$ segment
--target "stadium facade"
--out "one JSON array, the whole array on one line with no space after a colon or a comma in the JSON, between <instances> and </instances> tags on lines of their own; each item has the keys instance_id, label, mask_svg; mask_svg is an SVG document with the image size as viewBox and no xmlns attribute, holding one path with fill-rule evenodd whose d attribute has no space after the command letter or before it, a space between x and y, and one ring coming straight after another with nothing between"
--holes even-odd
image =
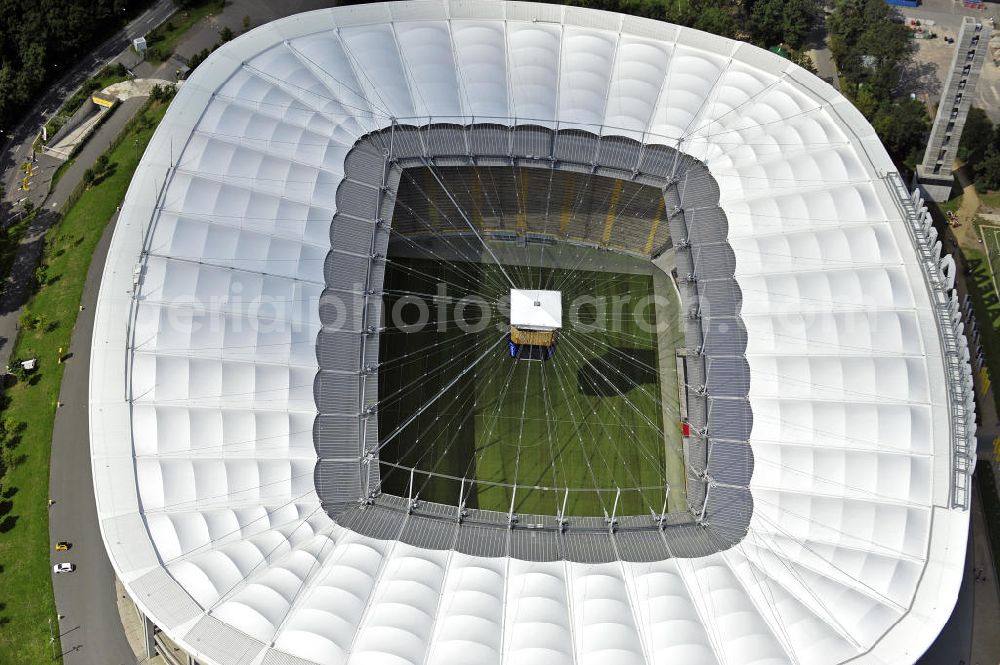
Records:
<instances>
[{"instance_id":1,"label":"stadium facade","mask_svg":"<svg viewBox=\"0 0 1000 665\"><path fill-rule=\"evenodd\" d=\"M825 83L775 54L709 34L634 17L548 4L419 0L314 11L262 26L217 50L180 89L134 176L112 241L96 312L90 384L91 451L101 532L116 573L143 615L200 663L287 665L358 663L909 663L922 656L953 610L965 560L975 422L967 348L954 289L955 271L918 196L907 191L871 126L847 100ZM554 240L655 261L669 250L682 300L686 375L686 510L618 513L620 488L605 515L515 514L516 481L508 510L468 506L464 476L453 499L419 502L412 493L381 491L387 433L379 431L383 281L392 237L411 238L395 215L402 181L421 168L448 197L405 206L412 223L452 210L451 222L426 223L441 238L463 226L487 248L505 237L461 212L471 206L447 191L444 170L496 167L593 175L617 192L662 191L654 216L630 213L574 229L571 214ZM547 234L518 218L509 241L546 240ZM571 354L572 330L564 330L554 363Z\"/></svg>"}]
</instances>

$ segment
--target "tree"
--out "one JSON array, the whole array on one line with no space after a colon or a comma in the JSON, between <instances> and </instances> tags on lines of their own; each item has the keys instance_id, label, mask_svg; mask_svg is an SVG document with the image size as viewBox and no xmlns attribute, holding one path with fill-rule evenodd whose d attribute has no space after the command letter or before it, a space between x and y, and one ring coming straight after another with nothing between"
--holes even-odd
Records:
<instances>
[{"instance_id":1,"label":"tree","mask_svg":"<svg viewBox=\"0 0 1000 665\"><path fill-rule=\"evenodd\" d=\"M13 447L6 445L2 445L0 448L0 466L5 471L15 468L20 460Z\"/></svg>"},{"instance_id":2,"label":"tree","mask_svg":"<svg viewBox=\"0 0 1000 665\"><path fill-rule=\"evenodd\" d=\"M827 22L830 38L830 47L841 73L850 84L870 86L870 92L881 104L890 100L899 84L904 66L909 60L915 48L910 31L898 21L898 15L882 0L837 0L834 9Z\"/></svg>"},{"instance_id":3,"label":"tree","mask_svg":"<svg viewBox=\"0 0 1000 665\"><path fill-rule=\"evenodd\" d=\"M735 36L736 32L736 23L733 14L717 7L708 6L704 8L695 21L693 27L711 33L729 37Z\"/></svg>"},{"instance_id":4,"label":"tree","mask_svg":"<svg viewBox=\"0 0 1000 665\"><path fill-rule=\"evenodd\" d=\"M882 101L874 95L870 86L860 84L854 89L854 93L850 95L853 103L858 109L869 121L873 121L880 108Z\"/></svg>"},{"instance_id":5,"label":"tree","mask_svg":"<svg viewBox=\"0 0 1000 665\"><path fill-rule=\"evenodd\" d=\"M919 160L920 152L924 144L924 137L930 126L930 120L925 104L919 100L906 98L881 109L874 118L873 125L881 139L895 160L912 166Z\"/></svg>"},{"instance_id":6,"label":"tree","mask_svg":"<svg viewBox=\"0 0 1000 665\"><path fill-rule=\"evenodd\" d=\"M84 54L124 24L136 8L148 4L148 0L50 0L46 2L28 2L3 0L0 15L0 127L12 127L16 118L35 100L45 84L56 79Z\"/></svg>"},{"instance_id":7,"label":"tree","mask_svg":"<svg viewBox=\"0 0 1000 665\"><path fill-rule=\"evenodd\" d=\"M223 43L231 41L235 37L233 30L227 26L224 26L219 32L220 37Z\"/></svg>"},{"instance_id":8,"label":"tree","mask_svg":"<svg viewBox=\"0 0 1000 665\"><path fill-rule=\"evenodd\" d=\"M206 48L191 57L188 64L190 70L192 71L202 63L210 54L209 48Z\"/></svg>"},{"instance_id":9,"label":"tree","mask_svg":"<svg viewBox=\"0 0 1000 665\"><path fill-rule=\"evenodd\" d=\"M982 192L1000 189L1000 151L995 144L991 144L986 151L982 160L975 165L974 169L976 176L975 184L978 191Z\"/></svg>"},{"instance_id":10,"label":"tree","mask_svg":"<svg viewBox=\"0 0 1000 665\"><path fill-rule=\"evenodd\" d=\"M977 107L971 107L961 137L958 152L958 158L973 167L983 159L989 146L994 142L994 126L984 110Z\"/></svg>"},{"instance_id":11,"label":"tree","mask_svg":"<svg viewBox=\"0 0 1000 665\"><path fill-rule=\"evenodd\" d=\"M762 46L767 47L783 43L795 48L801 47L815 20L818 8L816 0L756 0L750 10L750 29L753 39Z\"/></svg>"}]
</instances>

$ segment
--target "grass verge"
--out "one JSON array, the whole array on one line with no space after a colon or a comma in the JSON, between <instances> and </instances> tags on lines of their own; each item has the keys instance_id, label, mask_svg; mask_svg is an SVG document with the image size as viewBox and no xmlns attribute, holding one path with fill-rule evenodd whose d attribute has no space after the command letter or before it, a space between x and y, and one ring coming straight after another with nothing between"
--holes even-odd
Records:
<instances>
[{"instance_id":1,"label":"grass verge","mask_svg":"<svg viewBox=\"0 0 1000 665\"><path fill-rule=\"evenodd\" d=\"M170 58L176 48L178 43L188 30L204 18L222 13L224 5L224 0L207 0L196 6L175 12L169 19L146 35L148 47L146 54L146 59L154 63L161 63Z\"/></svg>"},{"instance_id":2,"label":"grass verge","mask_svg":"<svg viewBox=\"0 0 1000 665\"><path fill-rule=\"evenodd\" d=\"M967 268L966 285L973 302L978 331L991 377L1000 377L1000 300L994 287L987 255L979 249L965 248L962 251ZM1000 411L1000 391L993 390L992 394L999 413Z\"/></svg>"},{"instance_id":3,"label":"grass verge","mask_svg":"<svg viewBox=\"0 0 1000 665\"><path fill-rule=\"evenodd\" d=\"M3 497L0 501L0 650L0 665L50 662L48 619L56 617L49 566L48 515L47 511L49 458L54 417L63 368L57 361L60 348L68 350L92 254L109 220L123 199L142 151L135 150L133 139L144 149L168 105L160 101L143 108L118 144L108 152L109 163L117 165L112 174L81 194L47 234L39 275L43 275L39 288L26 306L23 320L34 322L30 329L23 329L15 343L11 358L38 357L39 368L29 381L8 387L0 404L0 420L8 432L17 432L15 441L8 435L7 447L15 447L14 465L3 474Z\"/></svg>"}]
</instances>

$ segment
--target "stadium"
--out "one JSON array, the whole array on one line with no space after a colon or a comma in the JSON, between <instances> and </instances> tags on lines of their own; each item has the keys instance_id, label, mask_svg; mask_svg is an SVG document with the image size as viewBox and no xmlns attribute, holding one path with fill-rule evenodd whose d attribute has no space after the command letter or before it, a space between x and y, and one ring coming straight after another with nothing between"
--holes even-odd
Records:
<instances>
[{"instance_id":1,"label":"stadium","mask_svg":"<svg viewBox=\"0 0 1000 665\"><path fill-rule=\"evenodd\" d=\"M90 438L98 512L109 559L130 597L151 625L201 665L388 663L912 663L925 652L953 611L965 563L975 425L969 357L954 287L955 264L942 250L920 195L907 189L867 120L834 89L784 58L740 42L641 18L549 4L458 0L415 0L321 10L266 24L221 47L183 84L136 171L115 229L95 314L90 383Z\"/></svg>"}]
</instances>

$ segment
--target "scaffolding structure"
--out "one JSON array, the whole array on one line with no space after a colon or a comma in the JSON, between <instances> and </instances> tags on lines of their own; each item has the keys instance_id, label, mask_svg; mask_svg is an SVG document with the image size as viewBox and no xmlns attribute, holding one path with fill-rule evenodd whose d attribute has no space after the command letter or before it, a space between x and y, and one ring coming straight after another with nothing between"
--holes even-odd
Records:
<instances>
[{"instance_id":1,"label":"scaffolding structure","mask_svg":"<svg viewBox=\"0 0 1000 665\"><path fill-rule=\"evenodd\" d=\"M964 17L957 41L949 73L943 89L923 160L916 169L916 183L927 198L940 202L949 199L953 181L952 167L965 123L972 103L973 93L987 55L990 28L972 17Z\"/></svg>"}]
</instances>

